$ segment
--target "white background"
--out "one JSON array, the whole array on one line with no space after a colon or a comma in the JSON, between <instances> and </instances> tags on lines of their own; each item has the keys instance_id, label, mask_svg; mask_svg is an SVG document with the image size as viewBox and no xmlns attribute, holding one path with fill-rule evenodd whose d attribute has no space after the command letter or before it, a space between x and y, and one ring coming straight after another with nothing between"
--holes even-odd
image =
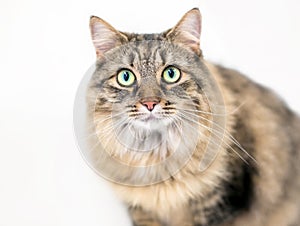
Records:
<instances>
[{"instance_id":1,"label":"white background","mask_svg":"<svg viewBox=\"0 0 300 226\"><path fill-rule=\"evenodd\" d=\"M134 32L160 32L176 24L183 14L191 8L198 6L203 14L202 48L207 59L238 69L257 81L266 85L277 91L296 111L300 112L299 92L300 70L299 62L300 46L300 3L296 0L254 0L250 1L230 0L204 0L200 1L164 0L135 1L99 0L71 1L55 0L49 1L27 0L1 0L0 5L0 142L1 147L0 168L0 226L20 225L37 226L52 225L71 226L102 226L130 225L126 213L104 181L96 175L84 162L77 148L73 133L72 118L72 108L77 86L85 72L95 60L95 54L90 37L88 25L90 15L100 16L120 30Z\"/></svg>"}]
</instances>

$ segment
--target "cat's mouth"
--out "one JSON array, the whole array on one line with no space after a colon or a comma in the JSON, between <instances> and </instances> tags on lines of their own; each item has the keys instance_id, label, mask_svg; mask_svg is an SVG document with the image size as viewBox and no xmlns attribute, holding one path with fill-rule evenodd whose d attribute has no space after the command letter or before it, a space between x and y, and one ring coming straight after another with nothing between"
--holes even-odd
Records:
<instances>
[{"instance_id":1,"label":"cat's mouth","mask_svg":"<svg viewBox=\"0 0 300 226\"><path fill-rule=\"evenodd\" d=\"M140 114L138 118L137 116L134 121L134 124L144 127L157 128L163 127L171 123L171 121L169 117L164 117L164 115L159 113L151 113L153 112L145 114Z\"/></svg>"},{"instance_id":2,"label":"cat's mouth","mask_svg":"<svg viewBox=\"0 0 300 226\"><path fill-rule=\"evenodd\" d=\"M152 113L142 118L141 121L148 123L146 122L152 122L160 120L162 118L159 118L153 114Z\"/></svg>"}]
</instances>

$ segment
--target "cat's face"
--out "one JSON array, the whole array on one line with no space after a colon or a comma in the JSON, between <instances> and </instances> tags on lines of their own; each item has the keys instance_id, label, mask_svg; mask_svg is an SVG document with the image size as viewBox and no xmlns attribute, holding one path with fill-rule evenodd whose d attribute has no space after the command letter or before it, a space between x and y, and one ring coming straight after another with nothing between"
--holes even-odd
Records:
<instances>
[{"instance_id":1,"label":"cat's face","mask_svg":"<svg viewBox=\"0 0 300 226\"><path fill-rule=\"evenodd\" d=\"M125 149L120 145L114 145L123 150L153 151L160 152L160 155L166 155L182 138L189 142L196 137L191 134L195 131L205 133L205 126L209 125L210 109L208 98L204 91L207 84L207 71L201 58L201 53L199 45L200 29L200 15L198 10L194 9L187 13L175 27L164 33L148 35L140 35L121 33L99 18L92 17L91 22L92 35L98 58L96 70L91 81L89 93L90 109L93 113L94 122L103 142L109 142L125 144ZM201 128L199 123L204 124ZM190 135L184 134L189 131Z\"/></svg>"}]
</instances>

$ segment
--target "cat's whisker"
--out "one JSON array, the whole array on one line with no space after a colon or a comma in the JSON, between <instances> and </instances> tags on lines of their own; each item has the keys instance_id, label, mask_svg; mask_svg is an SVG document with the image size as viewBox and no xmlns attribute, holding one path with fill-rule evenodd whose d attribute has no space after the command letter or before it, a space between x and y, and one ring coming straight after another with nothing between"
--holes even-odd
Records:
<instances>
[{"instance_id":1,"label":"cat's whisker","mask_svg":"<svg viewBox=\"0 0 300 226\"><path fill-rule=\"evenodd\" d=\"M233 147L222 139L221 139L224 144L231 150L244 162L248 165L249 165L249 162L243 157L235 150L234 149ZM207 136L209 135L201 132L202 131L197 130L196 131L201 133L201 135L203 135L208 138L209 138L208 142L212 142L212 144L213 144L217 147L219 147L219 142L213 140L211 136ZM218 135L214 134L214 131L209 131L212 133L216 136L219 140L220 138ZM188 124L187 125L194 129L194 127L192 125ZM204 126L203 124L202 126Z\"/></svg>"},{"instance_id":2,"label":"cat's whisker","mask_svg":"<svg viewBox=\"0 0 300 226\"><path fill-rule=\"evenodd\" d=\"M242 151L252 160L257 164L258 164L256 159L246 151L236 139L226 130L220 127L219 125L212 121L205 118L202 118L200 115L199 117L213 124L223 130L221 131L214 129L214 132L224 135L225 132L225 137L228 139L234 144ZM206 126L202 124L202 126L204 126L208 129L213 129L211 128Z\"/></svg>"},{"instance_id":3,"label":"cat's whisker","mask_svg":"<svg viewBox=\"0 0 300 226\"><path fill-rule=\"evenodd\" d=\"M217 113L205 111L199 110L197 110L202 106L194 104L193 103L189 103L186 105L196 107L197 109L190 109L177 108L177 109L182 110L196 112L209 115L218 116L223 116L232 115L236 113L247 101L244 101L244 102L237 106L236 108L229 112L225 111L228 109L224 106L223 108L222 106L224 112L226 113ZM210 105L212 105L211 103Z\"/></svg>"},{"instance_id":4,"label":"cat's whisker","mask_svg":"<svg viewBox=\"0 0 300 226\"><path fill-rule=\"evenodd\" d=\"M244 162L248 165L249 165L249 162L243 157L235 150L234 149L233 147L222 139L222 143L224 144L231 150ZM215 145L219 147L219 143L213 140L212 139L211 137L204 133L200 132L203 135L208 138L210 139L208 141L213 143ZM216 131L209 131L220 139L221 137L220 138L217 134L213 133ZM193 126L188 124L192 129L193 127ZM203 127L205 125L199 125Z\"/></svg>"},{"instance_id":5,"label":"cat's whisker","mask_svg":"<svg viewBox=\"0 0 300 226\"><path fill-rule=\"evenodd\" d=\"M245 101L240 104L234 109L229 112L225 111L229 108L228 107L221 105L217 105L210 103L210 106L214 106L214 108L220 108L227 113L222 114L210 112L207 112L203 111L197 109L202 107L201 106L197 104L189 103L187 103L188 106L192 106L198 108L196 109L181 109L181 110L198 111L199 111L199 113L207 114L217 116L221 116L232 115L236 113L247 101L246 99Z\"/></svg>"},{"instance_id":6,"label":"cat's whisker","mask_svg":"<svg viewBox=\"0 0 300 226\"><path fill-rule=\"evenodd\" d=\"M207 134L203 133L204 132L199 131L199 129L192 125L188 123L186 123L191 129L197 131L195 132L200 132L200 134L206 136L204 137L209 138L208 142L212 142L212 144L218 147L219 147L219 142L213 140L212 137ZM235 150L234 151L233 147L222 139L221 139L224 144L229 148L243 161L248 165L249 165L248 161L243 157ZM212 133L219 139L222 138L216 134L215 134L213 130L208 130ZM206 129L210 129L210 128L200 123L198 123L196 124L203 127L205 126ZM192 123L196 123L195 122L193 119L192 121L190 120L188 118L188 121L191 121ZM186 119L186 116L182 115L184 119ZM180 116L177 116L177 118L180 118Z\"/></svg>"},{"instance_id":7,"label":"cat's whisker","mask_svg":"<svg viewBox=\"0 0 300 226\"><path fill-rule=\"evenodd\" d=\"M176 108L179 110L194 112L195 112L207 115L218 116L225 116L228 114L224 113L226 114L221 114L210 112L203 111L194 109L190 109Z\"/></svg>"},{"instance_id":8,"label":"cat's whisker","mask_svg":"<svg viewBox=\"0 0 300 226\"><path fill-rule=\"evenodd\" d=\"M105 116L94 116L94 120L88 124L92 124L86 128L90 128L96 125L96 124L100 124L105 122L106 121L111 120L109 119L114 119L114 118L122 115L126 113L125 111L123 111L116 113L112 113L108 114ZM97 119L95 121L95 118L99 118Z\"/></svg>"},{"instance_id":9,"label":"cat's whisker","mask_svg":"<svg viewBox=\"0 0 300 226\"><path fill-rule=\"evenodd\" d=\"M166 118L171 119L173 124L172 125L174 124L176 128L179 132L182 130L179 124L180 120L181 121L179 117L175 115L175 117L166 116Z\"/></svg>"},{"instance_id":10,"label":"cat's whisker","mask_svg":"<svg viewBox=\"0 0 300 226\"><path fill-rule=\"evenodd\" d=\"M98 110L94 107L87 107L90 109L86 111L86 114L93 114L98 112ZM111 107L107 107L101 106L101 112L103 113L105 112L110 113L112 112L112 108Z\"/></svg>"},{"instance_id":11,"label":"cat's whisker","mask_svg":"<svg viewBox=\"0 0 300 226\"><path fill-rule=\"evenodd\" d=\"M215 126L222 130L222 131L215 130L218 131L220 133L225 132L227 138L231 140L234 144L250 158L257 164L258 164L256 159L248 153L234 137L224 128L223 128L219 125L215 123L216 122L210 120L206 118L201 116L202 115L196 115L189 112L185 112L185 113L195 116L197 116L206 121L213 124Z\"/></svg>"},{"instance_id":12,"label":"cat's whisker","mask_svg":"<svg viewBox=\"0 0 300 226\"><path fill-rule=\"evenodd\" d=\"M98 141L89 148L89 152L91 152L102 142L100 140L96 140Z\"/></svg>"},{"instance_id":13,"label":"cat's whisker","mask_svg":"<svg viewBox=\"0 0 300 226\"><path fill-rule=\"evenodd\" d=\"M127 126L127 125L130 121L130 120L126 118L122 120L121 120L116 123L112 123L112 124L108 126L110 127L103 127L106 129L102 129L102 133L112 132L111 131L113 130L118 131L118 129L122 126Z\"/></svg>"},{"instance_id":14,"label":"cat's whisker","mask_svg":"<svg viewBox=\"0 0 300 226\"><path fill-rule=\"evenodd\" d=\"M102 117L99 117L99 119L92 121L95 123L102 123L107 120L110 119L112 119L116 117L124 114L125 112L126 114L125 110L124 112L114 113L112 113L104 117L100 116ZM98 117L93 117L96 118Z\"/></svg>"},{"instance_id":15,"label":"cat's whisker","mask_svg":"<svg viewBox=\"0 0 300 226\"><path fill-rule=\"evenodd\" d=\"M112 126L110 131L106 131L106 133L104 133L102 132L99 136L98 132L97 135L99 139L97 143L94 145L99 145L97 144L101 143L104 149L107 150L111 150L108 148L109 149L105 148L111 143L110 141L115 138L112 134L111 132L115 129L117 128L113 126ZM123 130L129 125L131 120L124 120L118 123L118 128L123 125L124 125L124 128L121 129L121 131L119 131L119 134L121 134ZM111 155L114 154L109 152L110 156ZM122 154L122 152L119 152L119 154ZM95 136L95 133L94 134Z\"/></svg>"},{"instance_id":16,"label":"cat's whisker","mask_svg":"<svg viewBox=\"0 0 300 226\"><path fill-rule=\"evenodd\" d=\"M244 101L240 104L234 109L228 114L236 114L237 110L238 111L246 104L247 100Z\"/></svg>"},{"instance_id":17,"label":"cat's whisker","mask_svg":"<svg viewBox=\"0 0 300 226\"><path fill-rule=\"evenodd\" d=\"M257 161L242 147L241 146L237 141L232 139L233 138L227 135L226 130L223 130L224 133L220 132L222 131L215 130L209 127L204 125L201 123L191 119L187 116L181 113L180 114L181 116L187 120L191 121L196 124L202 127L203 127L208 130L216 136L221 139L222 139L222 143L223 143L228 147L235 153L244 161L244 159L241 155L234 150L232 146L223 140L223 139L224 138L219 135L220 134L226 137L227 138L234 144L250 158L257 163ZM248 161L245 161L248 165L249 164ZM211 123L213 123L212 121Z\"/></svg>"},{"instance_id":18,"label":"cat's whisker","mask_svg":"<svg viewBox=\"0 0 300 226\"><path fill-rule=\"evenodd\" d=\"M91 126L85 128L87 129L85 130L90 131L90 132L86 137L82 138L85 139L89 138L92 135L99 135L106 132L110 132L111 129L112 131L112 126L110 125L108 125L101 128L103 129L99 130L96 125L89 125ZM91 132L91 128L94 127L94 130ZM105 128L105 132L104 130L103 128Z\"/></svg>"},{"instance_id":19,"label":"cat's whisker","mask_svg":"<svg viewBox=\"0 0 300 226\"><path fill-rule=\"evenodd\" d=\"M121 120L117 123L111 123L101 128L101 130L97 129L99 130L96 129L96 132L90 134L86 137L83 139L87 139L93 135L95 135L99 137L103 138L103 137L106 133L107 135L111 133L114 130L118 129L119 126L124 124L125 121L126 123L126 119L122 119L124 120ZM95 126L96 128L96 125L93 125L89 127Z\"/></svg>"},{"instance_id":20,"label":"cat's whisker","mask_svg":"<svg viewBox=\"0 0 300 226\"><path fill-rule=\"evenodd\" d=\"M95 135L96 136L99 138L99 137L101 138L105 138L105 135L109 135L111 131L112 133L113 129L114 128L116 127L111 126L109 127L103 127L106 129L102 130L104 129L98 130L94 130L96 131L88 134L86 134L88 135L81 139L89 139L90 137Z\"/></svg>"}]
</instances>

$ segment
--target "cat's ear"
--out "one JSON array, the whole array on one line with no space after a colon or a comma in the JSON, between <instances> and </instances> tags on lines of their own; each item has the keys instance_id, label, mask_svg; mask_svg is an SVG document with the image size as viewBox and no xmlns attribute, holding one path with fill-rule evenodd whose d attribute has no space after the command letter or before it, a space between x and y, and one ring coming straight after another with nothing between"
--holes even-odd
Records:
<instances>
[{"instance_id":1,"label":"cat's ear","mask_svg":"<svg viewBox=\"0 0 300 226\"><path fill-rule=\"evenodd\" d=\"M171 29L167 34L167 39L171 40L173 42L181 44L195 52L196 54L201 55L200 45L201 23L201 16L200 12L198 8L194 8L186 13L173 29Z\"/></svg>"},{"instance_id":2,"label":"cat's ear","mask_svg":"<svg viewBox=\"0 0 300 226\"><path fill-rule=\"evenodd\" d=\"M99 58L103 57L103 54L108 51L118 46L119 46L128 41L126 36L122 34L105 21L95 16L91 16L90 21L90 29L93 42L94 45L96 50L97 58Z\"/></svg>"}]
</instances>

